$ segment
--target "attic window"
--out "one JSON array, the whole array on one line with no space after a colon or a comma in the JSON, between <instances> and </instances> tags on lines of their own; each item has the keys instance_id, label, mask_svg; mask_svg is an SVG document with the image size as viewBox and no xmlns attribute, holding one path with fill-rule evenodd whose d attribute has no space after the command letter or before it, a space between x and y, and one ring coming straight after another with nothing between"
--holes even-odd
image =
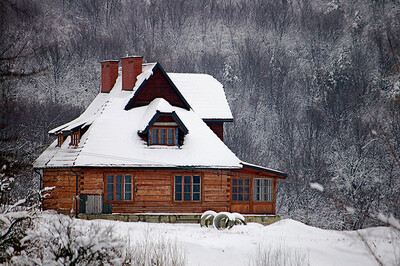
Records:
<instances>
[{"instance_id":1,"label":"attic window","mask_svg":"<svg viewBox=\"0 0 400 266\"><path fill-rule=\"evenodd\" d=\"M149 139L150 145L158 145L177 146L178 144L178 129L175 127L162 127L156 126L158 127L152 127L149 131Z\"/></svg>"},{"instance_id":2,"label":"attic window","mask_svg":"<svg viewBox=\"0 0 400 266\"><path fill-rule=\"evenodd\" d=\"M141 131L138 131L138 135L146 142L148 146L154 145L171 146L179 146L183 145L184 137L189 132L178 116L175 112L165 113L158 111L156 113L149 122L145 129Z\"/></svg>"},{"instance_id":3,"label":"attic window","mask_svg":"<svg viewBox=\"0 0 400 266\"><path fill-rule=\"evenodd\" d=\"M80 132L78 131L76 131L72 133L71 136L71 141L70 145L74 146L78 146L80 139Z\"/></svg>"},{"instance_id":4,"label":"attic window","mask_svg":"<svg viewBox=\"0 0 400 266\"><path fill-rule=\"evenodd\" d=\"M64 137L61 133L57 135L57 139L59 141L57 143L57 147L61 147L62 143L63 145L64 139Z\"/></svg>"}]
</instances>

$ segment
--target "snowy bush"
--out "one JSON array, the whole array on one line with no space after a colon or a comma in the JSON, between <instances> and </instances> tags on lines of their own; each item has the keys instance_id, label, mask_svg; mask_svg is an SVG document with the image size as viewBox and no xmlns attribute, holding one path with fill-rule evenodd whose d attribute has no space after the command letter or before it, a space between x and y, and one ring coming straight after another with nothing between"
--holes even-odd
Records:
<instances>
[{"instance_id":1,"label":"snowy bush","mask_svg":"<svg viewBox=\"0 0 400 266\"><path fill-rule=\"evenodd\" d=\"M27 229L25 236L21 241L21 250L8 249L8 262L13 265L101 265L105 264L112 265L175 265L186 265L185 254L177 243L165 239L152 237L148 232L142 239L131 243L127 237L117 235L111 226L106 226L99 224L71 218L69 216L47 213L42 213L33 220L33 225Z\"/></svg>"},{"instance_id":2,"label":"snowy bush","mask_svg":"<svg viewBox=\"0 0 400 266\"><path fill-rule=\"evenodd\" d=\"M155 234L150 232L150 228L147 228L142 237L131 245L132 247L130 251L133 256L134 260L129 261L131 265L140 266L162 265L169 266L175 266L186 265L186 255L185 250L180 247L177 242L163 237L159 234Z\"/></svg>"},{"instance_id":3,"label":"snowy bush","mask_svg":"<svg viewBox=\"0 0 400 266\"><path fill-rule=\"evenodd\" d=\"M25 236L21 241L24 248L20 253L13 256L11 260L12 264L22 265L27 264L50 265L84 265L113 264L122 265L129 255L124 252L124 244L121 240L114 237L113 232L111 227L102 228L93 224L87 228L79 221L63 215L52 215L44 214L35 220L34 226L28 229Z\"/></svg>"},{"instance_id":4,"label":"snowy bush","mask_svg":"<svg viewBox=\"0 0 400 266\"><path fill-rule=\"evenodd\" d=\"M19 205L23 204L26 200L21 200L16 203L10 206L6 205L1 205L0 208L0 263L3 263L9 260L14 252L19 252L24 249L23 244L22 246L21 241L26 235L26 231L31 225L32 218L33 214L32 211L20 209L18 209Z\"/></svg>"},{"instance_id":5,"label":"snowy bush","mask_svg":"<svg viewBox=\"0 0 400 266\"><path fill-rule=\"evenodd\" d=\"M0 202L3 203L7 200L9 192L11 191L12 184L13 184L15 179L11 176L5 175L7 174L3 172L6 170L6 165L4 165L0 170Z\"/></svg>"},{"instance_id":6,"label":"snowy bush","mask_svg":"<svg viewBox=\"0 0 400 266\"><path fill-rule=\"evenodd\" d=\"M23 243L25 238L27 237L27 233L31 230L40 208L41 200L47 196L46 192L54 188L44 188L43 190L27 193L25 198L17 200L12 204L6 203L2 203L0 206L0 263L8 262L13 256L23 253L27 246ZM2 197L10 192L10 187L12 184L13 180L9 178L4 178L5 176L0 173L0 192Z\"/></svg>"},{"instance_id":7,"label":"snowy bush","mask_svg":"<svg viewBox=\"0 0 400 266\"><path fill-rule=\"evenodd\" d=\"M296 250L287 246L283 242L279 245L275 245L272 247L265 247L259 244L255 258L251 259L249 264L252 266L265 266L270 265L291 266L297 266L310 265L309 260L309 256L305 253L300 250Z\"/></svg>"}]
</instances>

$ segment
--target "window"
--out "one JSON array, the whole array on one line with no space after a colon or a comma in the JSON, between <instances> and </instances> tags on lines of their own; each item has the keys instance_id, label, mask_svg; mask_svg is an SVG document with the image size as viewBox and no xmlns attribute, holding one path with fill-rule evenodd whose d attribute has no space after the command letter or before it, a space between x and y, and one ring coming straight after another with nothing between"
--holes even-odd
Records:
<instances>
[{"instance_id":1,"label":"window","mask_svg":"<svg viewBox=\"0 0 400 266\"><path fill-rule=\"evenodd\" d=\"M175 201L190 201L199 202L201 198L201 177L198 175L192 175L194 176L187 175L181 176L183 175L177 175L179 176L175 176L175 189L174 191L175 195L174 197Z\"/></svg>"},{"instance_id":2,"label":"window","mask_svg":"<svg viewBox=\"0 0 400 266\"><path fill-rule=\"evenodd\" d=\"M149 139L151 145L167 145L172 146L177 145L177 135L178 131L177 128L168 128L156 127L152 127L150 131L150 135Z\"/></svg>"},{"instance_id":3,"label":"window","mask_svg":"<svg viewBox=\"0 0 400 266\"><path fill-rule=\"evenodd\" d=\"M168 128L167 131L167 138L168 136L167 143L169 145L175 145L175 128Z\"/></svg>"},{"instance_id":4,"label":"window","mask_svg":"<svg viewBox=\"0 0 400 266\"><path fill-rule=\"evenodd\" d=\"M106 176L106 200L109 201L130 201L133 199L132 194L132 186L133 184L132 175L111 175L111 174Z\"/></svg>"},{"instance_id":5,"label":"window","mask_svg":"<svg viewBox=\"0 0 400 266\"><path fill-rule=\"evenodd\" d=\"M263 202L272 202L273 200L273 180L271 179L254 179L253 192L253 199L254 201Z\"/></svg>"},{"instance_id":6,"label":"window","mask_svg":"<svg viewBox=\"0 0 400 266\"><path fill-rule=\"evenodd\" d=\"M234 178L236 179L232 179L232 201L249 201L249 197L250 185L249 179L240 179Z\"/></svg>"},{"instance_id":7,"label":"window","mask_svg":"<svg viewBox=\"0 0 400 266\"><path fill-rule=\"evenodd\" d=\"M64 136L62 134L58 134L57 136L58 144L57 142L57 147L61 147L62 143L63 145L64 140Z\"/></svg>"},{"instance_id":8,"label":"window","mask_svg":"<svg viewBox=\"0 0 400 266\"><path fill-rule=\"evenodd\" d=\"M79 144L80 138L80 132L78 131L74 132L71 135L71 144L69 145L77 146Z\"/></svg>"}]
</instances>

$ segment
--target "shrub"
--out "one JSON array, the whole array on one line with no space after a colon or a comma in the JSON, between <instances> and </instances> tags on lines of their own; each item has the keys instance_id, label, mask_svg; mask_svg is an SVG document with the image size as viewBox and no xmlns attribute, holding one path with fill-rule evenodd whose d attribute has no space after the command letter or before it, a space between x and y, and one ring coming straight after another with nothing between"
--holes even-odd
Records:
<instances>
[{"instance_id":1,"label":"shrub","mask_svg":"<svg viewBox=\"0 0 400 266\"><path fill-rule=\"evenodd\" d=\"M22 240L24 248L20 253L12 257L11 263L19 265L27 264L50 265L86 265L109 264L120 265L124 263L126 256L124 244L121 240L114 237L113 231L111 227L102 227L92 224L87 228L79 220L75 220L63 215L51 215L49 216L43 215L36 219L34 226L28 229L25 236Z\"/></svg>"},{"instance_id":2,"label":"shrub","mask_svg":"<svg viewBox=\"0 0 400 266\"><path fill-rule=\"evenodd\" d=\"M18 205L25 203L25 200L21 200L13 205L0 205L0 264L6 262L11 259L12 255L21 251L25 248L20 241L26 236L26 232L29 227L32 226L32 218L34 215L34 210L30 209L22 208Z\"/></svg>"},{"instance_id":3,"label":"shrub","mask_svg":"<svg viewBox=\"0 0 400 266\"><path fill-rule=\"evenodd\" d=\"M281 266L298 266L309 265L309 258L307 254L300 250L296 250L288 247L283 243L272 247L264 247L261 245L259 245L255 258L250 260L250 265L255 266L280 265Z\"/></svg>"},{"instance_id":4,"label":"shrub","mask_svg":"<svg viewBox=\"0 0 400 266\"><path fill-rule=\"evenodd\" d=\"M136 240L131 246L131 253L135 259L131 261L131 265L140 266L165 265L166 266L177 266L186 265L186 255L185 250L181 248L177 242L169 239L164 238L161 234L155 234L154 232L150 232L150 228L147 228L140 239Z\"/></svg>"},{"instance_id":5,"label":"shrub","mask_svg":"<svg viewBox=\"0 0 400 266\"><path fill-rule=\"evenodd\" d=\"M177 243L154 235L147 232L143 238L131 243L130 238L118 236L114 231L112 226L106 226L93 222L89 222L71 218L68 216L56 214L43 213L33 220L33 225L27 229L25 236L21 241L23 248L18 252L9 251L9 262L14 265L117 265L163 265L170 266L186 265L185 252L179 247Z\"/></svg>"}]
</instances>

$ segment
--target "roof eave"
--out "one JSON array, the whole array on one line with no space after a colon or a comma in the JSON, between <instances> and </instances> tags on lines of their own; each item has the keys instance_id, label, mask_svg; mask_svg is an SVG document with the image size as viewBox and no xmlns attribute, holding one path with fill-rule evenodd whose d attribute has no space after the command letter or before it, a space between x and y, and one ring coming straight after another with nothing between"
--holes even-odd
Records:
<instances>
[{"instance_id":1,"label":"roof eave","mask_svg":"<svg viewBox=\"0 0 400 266\"><path fill-rule=\"evenodd\" d=\"M61 166L41 166L37 167L33 166L34 169L61 169L74 167L73 168L91 169L95 168L108 169L113 169L118 168L129 169L146 170L144 169L155 170L217 170L227 170L225 171L234 170L238 170L242 169L242 167L226 166L212 166L208 167L204 166L147 166L149 167L141 166L126 166L122 165L114 166L110 165L96 166L82 166L76 165L68 166L65 165Z\"/></svg>"},{"instance_id":2,"label":"roof eave","mask_svg":"<svg viewBox=\"0 0 400 266\"><path fill-rule=\"evenodd\" d=\"M232 122L234 121L233 118L206 118L202 120L207 123L220 122Z\"/></svg>"},{"instance_id":3,"label":"roof eave","mask_svg":"<svg viewBox=\"0 0 400 266\"><path fill-rule=\"evenodd\" d=\"M248 168L251 169L268 173L280 176L282 176L282 178L286 178L288 175L289 174L276 170L267 168L260 166L255 165L253 164L249 164L245 162L241 162L244 168Z\"/></svg>"}]
</instances>

